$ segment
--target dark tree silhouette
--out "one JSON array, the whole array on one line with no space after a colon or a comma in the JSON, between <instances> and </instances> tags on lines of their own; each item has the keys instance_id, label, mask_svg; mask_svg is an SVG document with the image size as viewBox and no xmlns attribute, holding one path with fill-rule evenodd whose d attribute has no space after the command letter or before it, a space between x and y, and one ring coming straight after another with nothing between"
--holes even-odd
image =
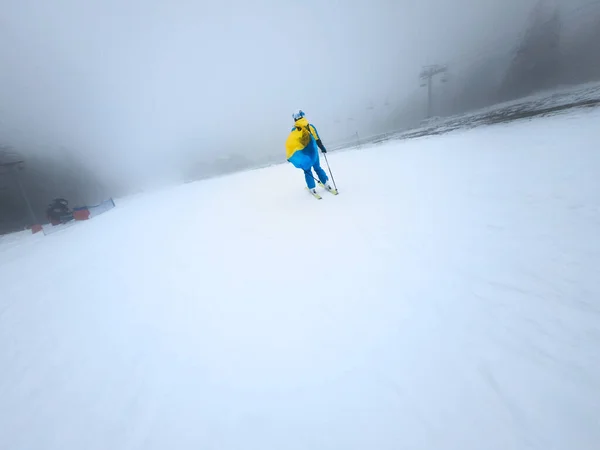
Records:
<instances>
[{"instance_id":1,"label":"dark tree silhouette","mask_svg":"<svg viewBox=\"0 0 600 450\"><path fill-rule=\"evenodd\" d=\"M561 21L558 9L549 7L545 0L540 0L532 11L527 29L513 56L513 58L500 91L500 97L507 100L528 95L536 91L553 87L558 83L561 77L561 54L560 49Z\"/></svg>"}]
</instances>

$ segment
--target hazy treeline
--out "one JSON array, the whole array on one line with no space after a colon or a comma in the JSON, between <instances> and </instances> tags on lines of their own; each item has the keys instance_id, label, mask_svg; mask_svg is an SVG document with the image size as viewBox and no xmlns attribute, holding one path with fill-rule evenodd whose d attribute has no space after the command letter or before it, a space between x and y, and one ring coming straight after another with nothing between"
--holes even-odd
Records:
<instances>
[{"instance_id":1,"label":"hazy treeline","mask_svg":"<svg viewBox=\"0 0 600 450\"><path fill-rule=\"evenodd\" d=\"M463 78L451 89L444 93L444 87L440 87L439 113L446 116L526 96L536 92L561 86L579 84L600 79L600 4L594 2L562 14L557 6L550 6L546 1L540 1L532 11L528 19L526 28L515 46L507 51L496 52L492 48L489 55L484 55L468 70Z\"/></svg>"},{"instance_id":2,"label":"hazy treeline","mask_svg":"<svg viewBox=\"0 0 600 450\"><path fill-rule=\"evenodd\" d=\"M53 198L63 197L69 201L69 206L79 206L97 203L109 195L110 190L100 184L98 178L91 169L84 166L76 155L66 149L57 149L49 156L31 154L25 151L21 154L12 148L0 148L0 164L24 160L24 166L21 170L16 166L0 167L0 232L5 232L19 230L31 224L30 215L16 177L19 177L22 188L30 203L37 223L46 223L45 210Z\"/></svg>"}]
</instances>

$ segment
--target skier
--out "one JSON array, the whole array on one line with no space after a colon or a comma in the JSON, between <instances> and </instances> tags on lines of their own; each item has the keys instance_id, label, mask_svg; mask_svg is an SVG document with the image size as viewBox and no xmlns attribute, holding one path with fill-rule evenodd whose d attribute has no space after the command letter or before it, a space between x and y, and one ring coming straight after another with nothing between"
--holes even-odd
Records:
<instances>
[{"instance_id":1,"label":"skier","mask_svg":"<svg viewBox=\"0 0 600 450\"><path fill-rule=\"evenodd\" d=\"M312 168L316 172L320 185L332 193L337 194L336 190L329 184L326 172L321 168L319 158L317 147L321 149L322 153L328 153L315 127L305 118L305 114L302 110L298 110L292 116L295 122L290 134L287 139L286 144L286 159L296 167L304 171L305 178L308 189L314 196L319 197L316 191L315 180L312 173Z\"/></svg>"}]
</instances>

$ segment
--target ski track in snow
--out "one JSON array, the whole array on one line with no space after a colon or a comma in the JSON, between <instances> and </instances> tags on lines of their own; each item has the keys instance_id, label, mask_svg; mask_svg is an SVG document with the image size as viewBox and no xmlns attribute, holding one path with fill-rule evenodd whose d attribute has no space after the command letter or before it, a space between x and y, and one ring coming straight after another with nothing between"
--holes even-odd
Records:
<instances>
[{"instance_id":1,"label":"ski track in snow","mask_svg":"<svg viewBox=\"0 0 600 450\"><path fill-rule=\"evenodd\" d=\"M175 187L118 201L114 211L48 236L20 234L0 240L0 449L9 449L312 449L485 449L596 450L600 444L600 158L597 145L600 110L591 110L458 132L328 155L341 194L316 201L304 190L302 173L288 164Z\"/></svg>"}]
</instances>

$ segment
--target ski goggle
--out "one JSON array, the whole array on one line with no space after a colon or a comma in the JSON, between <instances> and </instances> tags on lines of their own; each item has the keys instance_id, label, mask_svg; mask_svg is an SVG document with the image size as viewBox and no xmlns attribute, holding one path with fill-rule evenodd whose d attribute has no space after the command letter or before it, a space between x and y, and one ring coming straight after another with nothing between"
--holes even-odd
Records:
<instances>
[{"instance_id":1,"label":"ski goggle","mask_svg":"<svg viewBox=\"0 0 600 450\"><path fill-rule=\"evenodd\" d=\"M301 110L300 110L292 114L294 120L296 121L304 117L305 115L305 113Z\"/></svg>"}]
</instances>

